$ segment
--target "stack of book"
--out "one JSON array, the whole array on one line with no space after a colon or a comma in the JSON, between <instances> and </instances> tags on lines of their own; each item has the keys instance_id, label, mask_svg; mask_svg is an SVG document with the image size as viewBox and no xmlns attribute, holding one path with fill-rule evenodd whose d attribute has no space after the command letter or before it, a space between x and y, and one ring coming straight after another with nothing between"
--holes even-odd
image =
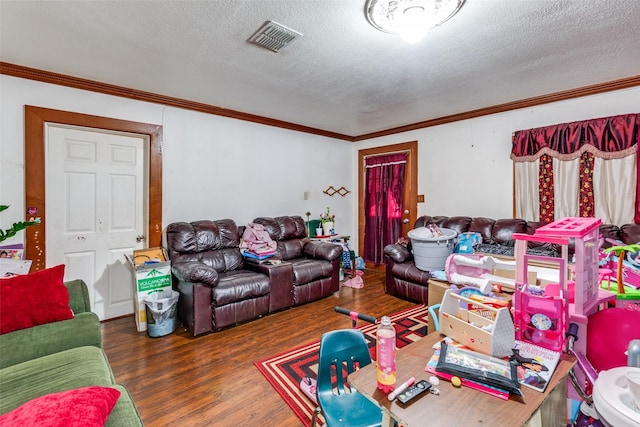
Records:
<instances>
[{"instance_id":1,"label":"stack of book","mask_svg":"<svg viewBox=\"0 0 640 427\"><path fill-rule=\"evenodd\" d=\"M242 253L244 257L254 259L261 260L266 259L271 257L275 254L275 250L267 247L263 248L259 248L250 250L251 249L245 249Z\"/></svg>"}]
</instances>

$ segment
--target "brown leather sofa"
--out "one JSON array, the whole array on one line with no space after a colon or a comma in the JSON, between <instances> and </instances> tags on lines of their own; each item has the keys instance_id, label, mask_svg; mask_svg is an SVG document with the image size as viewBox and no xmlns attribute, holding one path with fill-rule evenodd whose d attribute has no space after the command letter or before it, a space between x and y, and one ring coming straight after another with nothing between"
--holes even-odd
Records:
<instances>
[{"instance_id":1,"label":"brown leather sofa","mask_svg":"<svg viewBox=\"0 0 640 427\"><path fill-rule=\"evenodd\" d=\"M305 224L301 217L261 218L273 239L278 241L278 247L274 258L283 260L282 264L270 265L265 263L249 262L243 257L239 248L243 227L238 227L232 219L171 223L166 230L166 247L172 264L173 286L180 294L178 306L178 315L183 324L196 336L257 318L266 314L327 296L339 289L339 264L342 248L336 244L310 242L306 237Z\"/></svg>"},{"instance_id":2,"label":"brown leather sofa","mask_svg":"<svg viewBox=\"0 0 640 427\"><path fill-rule=\"evenodd\" d=\"M256 218L253 222L263 225L273 240L277 242L276 256L291 264L293 269L293 305L298 306L330 295L339 290L339 280L340 258L343 250L341 246L325 242L313 242L308 239L304 220L299 216L283 216L275 218L264 217Z\"/></svg>"},{"instance_id":3,"label":"brown leather sofa","mask_svg":"<svg viewBox=\"0 0 640 427\"><path fill-rule=\"evenodd\" d=\"M479 217L456 216L452 217L442 216L422 216L415 221L414 228L435 224L440 227L454 230L458 233L477 232L482 236L482 242L475 247L475 251L500 255L513 255L514 241L512 237L513 233L521 233L532 234L544 223L527 221L520 219L494 219ZM385 290L388 294L419 303L429 304L428 299L428 288L427 281L431 276L428 272L417 269L414 264L410 241L406 246L398 244L387 245L384 250L386 267ZM620 227L609 224L602 224L599 232L606 238L603 247L611 246L610 240L622 241L625 245L640 242L640 224L626 224ZM559 250L558 246L534 242L529 242L529 252L550 255L559 255ZM569 254L572 255L572 245L569 245Z\"/></svg>"}]
</instances>

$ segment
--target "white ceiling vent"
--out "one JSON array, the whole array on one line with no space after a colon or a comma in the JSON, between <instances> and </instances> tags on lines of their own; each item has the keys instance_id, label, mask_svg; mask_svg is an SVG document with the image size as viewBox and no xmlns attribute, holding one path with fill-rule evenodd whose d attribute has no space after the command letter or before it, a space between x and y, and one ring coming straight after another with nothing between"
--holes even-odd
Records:
<instances>
[{"instance_id":1,"label":"white ceiling vent","mask_svg":"<svg viewBox=\"0 0 640 427\"><path fill-rule=\"evenodd\" d=\"M275 52L277 52L290 44L300 37L302 37L302 34L273 21L268 21L247 41Z\"/></svg>"}]
</instances>

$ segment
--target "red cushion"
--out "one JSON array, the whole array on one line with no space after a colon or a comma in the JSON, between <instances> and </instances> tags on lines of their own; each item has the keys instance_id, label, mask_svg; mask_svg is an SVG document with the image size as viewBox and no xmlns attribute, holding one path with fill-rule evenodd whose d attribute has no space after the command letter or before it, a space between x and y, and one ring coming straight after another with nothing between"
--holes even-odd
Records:
<instances>
[{"instance_id":1,"label":"red cushion","mask_svg":"<svg viewBox=\"0 0 640 427\"><path fill-rule=\"evenodd\" d=\"M103 426L106 422L121 393L116 389L108 387L91 386L45 395L27 402L12 411L0 416L0 425L5 426L69 427L80 427Z\"/></svg>"},{"instance_id":2,"label":"red cushion","mask_svg":"<svg viewBox=\"0 0 640 427\"><path fill-rule=\"evenodd\" d=\"M73 318L73 313L69 306L69 298L68 291L63 282L64 270L64 264L27 275L21 275L0 279L0 334L6 333L39 325Z\"/></svg>"}]
</instances>

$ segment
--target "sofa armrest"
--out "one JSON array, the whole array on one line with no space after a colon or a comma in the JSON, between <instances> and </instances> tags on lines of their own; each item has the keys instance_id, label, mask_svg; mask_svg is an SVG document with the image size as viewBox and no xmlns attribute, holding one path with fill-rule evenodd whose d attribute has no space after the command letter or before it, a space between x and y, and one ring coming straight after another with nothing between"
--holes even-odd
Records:
<instances>
[{"instance_id":1,"label":"sofa armrest","mask_svg":"<svg viewBox=\"0 0 640 427\"><path fill-rule=\"evenodd\" d=\"M0 362L0 369L51 354L78 347L89 346L102 348L102 342L99 317L92 312L76 313L75 318L66 320L44 324L0 335L0 348L4 349Z\"/></svg>"},{"instance_id":2,"label":"sofa armrest","mask_svg":"<svg viewBox=\"0 0 640 427\"><path fill-rule=\"evenodd\" d=\"M219 276L216 270L199 261L189 261L172 265L172 273L175 279L173 282L173 289L178 291L180 294L178 305L178 315L183 324L188 327L191 332L194 336L204 333L212 331L212 293L211 289L217 286L219 282Z\"/></svg>"},{"instance_id":3,"label":"sofa armrest","mask_svg":"<svg viewBox=\"0 0 640 427\"><path fill-rule=\"evenodd\" d=\"M217 286L219 282L219 276L217 271L213 268L206 265L201 262L193 261L172 265L172 274L181 282L199 283L213 287Z\"/></svg>"},{"instance_id":4,"label":"sofa armrest","mask_svg":"<svg viewBox=\"0 0 640 427\"><path fill-rule=\"evenodd\" d=\"M293 266L291 262L284 261L279 264L271 265L267 263L252 262L252 260L246 260L245 267L249 270L264 274L269 277L270 291L269 311L273 312L281 309L290 307L294 305L294 292L293 285L294 279Z\"/></svg>"},{"instance_id":5,"label":"sofa armrest","mask_svg":"<svg viewBox=\"0 0 640 427\"><path fill-rule=\"evenodd\" d=\"M309 241L304 244L303 251L303 255L308 258L332 261L338 258L342 255L343 250L342 246L333 243L325 242L315 242Z\"/></svg>"},{"instance_id":6,"label":"sofa armrest","mask_svg":"<svg viewBox=\"0 0 640 427\"><path fill-rule=\"evenodd\" d=\"M77 279L76 280L65 282L64 284L67 288L69 296L69 305L75 315L76 314L87 312L91 312L90 298L89 297L88 288L86 284L83 280Z\"/></svg>"},{"instance_id":7,"label":"sofa armrest","mask_svg":"<svg viewBox=\"0 0 640 427\"><path fill-rule=\"evenodd\" d=\"M408 248L404 246L396 244L390 244L384 247L384 252L390 259L396 263L403 263L412 260L412 255Z\"/></svg>"}]
</instances>

